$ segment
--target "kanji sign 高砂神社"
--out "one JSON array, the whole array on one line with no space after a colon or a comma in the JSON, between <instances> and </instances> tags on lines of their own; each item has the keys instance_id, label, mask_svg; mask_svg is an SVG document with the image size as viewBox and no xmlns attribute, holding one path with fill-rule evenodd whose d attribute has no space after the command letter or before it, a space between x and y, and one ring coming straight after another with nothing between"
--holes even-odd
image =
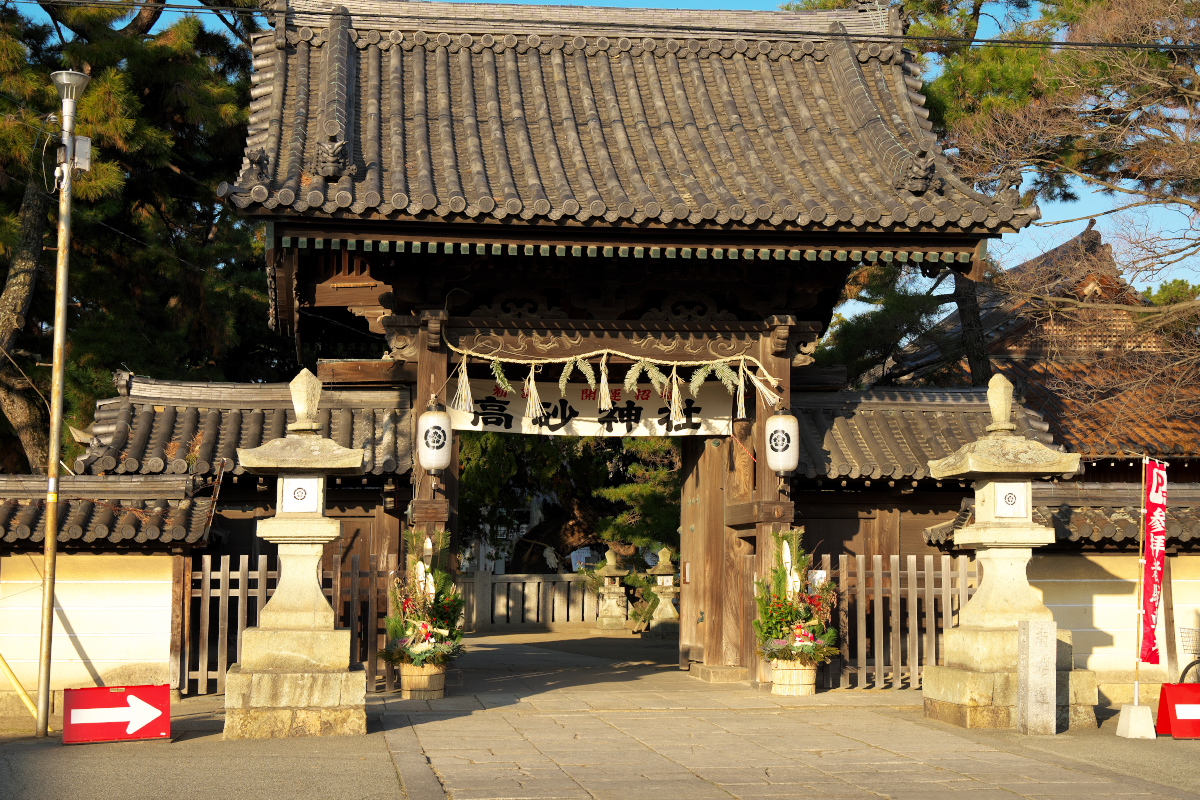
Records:
<instances>
[{"instance_id":1,"label":"kanji sign \u9ad8\u7802\u795e\u793e","mask_svg":"<svg viewBox=\"0 0 1200 800\"><path fill-rule=\"evenodd\" d=\"M537 383L542 413L538 416L527 415L527 398L520 384L514 383L512 390L505 390L494 381L471 380L471 390L474 412L449 409L454 430L463 430L552 435L591 436L718 436L731 434L734 399L720 383L714 382L704 385L694 398L685 388L681 399L679 420L672 421L668 401L649 384L639 384L633 392L618 384L608 389L611 409L600 409L600 389L584 384L569 384L564 395L554 383Z\"/></svg>"},{"instance_id":2,"label":"kanji sign \u9ad8\u7802\u795e\u793e","mask_svg":"<svg viewBox=\"0 0 1200 800\"><path fill-rule=\"evenodd\" d=\"M1145 492L1145 561L1143 585L1143 617L1142 643L1140 657L1143 662L1150 664L1161 663L1155 631L1161 597L1166 545L1167 482L1166 463L1150 459L1146 463Z\"/></svg>"}]
</instances>

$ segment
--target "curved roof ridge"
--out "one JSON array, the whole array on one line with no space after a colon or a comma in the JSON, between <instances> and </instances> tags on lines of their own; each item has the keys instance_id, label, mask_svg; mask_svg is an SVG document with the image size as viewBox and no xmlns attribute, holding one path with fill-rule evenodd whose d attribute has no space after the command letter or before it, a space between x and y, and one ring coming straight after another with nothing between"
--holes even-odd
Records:
<instances>
[{"instance_id":1,"label":"curved roof ridge","mask_svg":"<svg viewBox=\"0 0 1200 800\"><path fill-rule=\"evenodd\" d=\"M776 38L820 38L832 22L841 22L852 33L860 35L899 35L899 17L888 7L864 10L842 9L798 12L794 11L622 8L575 5L532 5L501 3L467 3L420 0L352 0L337 3L326 0L292 0L288 4L288 22L321 25L336 7L346 7L355 26L409 30L431 29L445 32L522 31L570 31L577 34L668 33L699 35L774 34Z\"/></svg>"}]
</instances>

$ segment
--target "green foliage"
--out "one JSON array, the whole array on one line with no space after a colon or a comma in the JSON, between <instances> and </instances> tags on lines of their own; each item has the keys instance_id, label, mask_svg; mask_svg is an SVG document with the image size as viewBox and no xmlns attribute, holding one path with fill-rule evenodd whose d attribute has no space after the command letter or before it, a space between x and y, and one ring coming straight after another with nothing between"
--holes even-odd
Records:
<instances>
[{"instance_id":1,"label":"green foliage","mask_svg":"<svg viewBox=\"0 0 1200 800\"><path fill-rule=\"evenodd\" d=\"M758 614L754 627L762 656L769 660L799 661L810 664L824 663L838 654L836 643L837 633L831 622L831 614L835 601L836 588L831 580L815 585L810 584L808 578L809 557L800 546L804 529L794 529L775 535L775 562L768 576L755 582ZM785 563L785 549L791 552L791 570Z\"/></svg>"},{"instance_id":2,"label":"green foliage","mask_svg":"<svg viewBox=\"0 0 1200 800\"><path fill-rule=\"evenodd\" d=\"M822 366L846 365L851 385L857 384L869 371L884 364L915 336L928 330L947 301L946 297L935 294L938 285L906 270L898 263L877 262L852 275L850 293L854 299L872 307L853 317L837 316L815 354L816 362Z\"/></svg>"},{"instance_id":3,"label":"green foliage","mask_svg":"<svg viewBox=\"0 0 1200 800\"><path fill-rule=\"evenodd\" d=\"M1166 281L1145 294L1146 299L1156 306L1166 306L1189 301L1200 298L1200 284L1191 284L1183 278Z\"/></svg>"},{"instance_id":4,"label":"green foliage","mask_svg":"<svg viewBox=\"0 0 1200 800\"><path fill-rule=\"evenodd\" d=\"M514 527L533 499L539 496L575 513L575 519L590 526L587 543L606 541L622 542L641 546L678 546L681 454L675 439L598 437L592 438L531 436L469 431L462 435L460 450L461 475L459 513L465 540L486 538L485 531Z\"/></svg>"},{"instance_id":5,"label":"green foliage","mask_svg":"<svg viewBox=\"0 0 1200 800\"><path fill-rule=\"evenodd\" d=\"M5 5L0 11L0 149L0 269L11 252L24 182L51 179L55 147L46 140L58 130L47 118L59 105L48 73L65 67L86 70L92 77L78 104L77 134L93 139L92 170L76 176L68 327L67 423L86 428L97 397L112 394L111 372L122 367L159 378L194 380L274 380L294 370L281 339L267 329L267 292L261 226L245 221L214 197L217 184L238 174L244 142L250 60L248 50L186 16L148 35L123 35L120 31L136 11L127 7L56 7L56 19L71 34L65 43L50 38L49 31ZM49 361L53 286L44 278L36 287L26 325L14 349L22 367L45 393L50 370L35 363ZM53 243L53 217L44 230Z\"/></svg>"},{"instance_id":6,"label":"green foliage","mask_svg":"<svg viewBox=\"0 0 1200 800\"><path fill-rule=\"evenodd\" d=\"M617 513L604 517L598 525L597 533L604 541L620 541L642 547L679 546L679 513L682 482L680 444L675 438L630 437L622 439L615 463L618 467L613 476L619 483L594 490L596 496L618 505Z\"/></svg>"},{"instance_id":7,"label":"green foliage","mask_svg":"<svg viewBox=\"0 0 1200 800\"><path fill-rule=\"evenodd\" d=\"M629 618L634 621L643 625L649 625L653 617L654 611L662 600L653 587L657 585L654 576L644 576L632 571L624 580L624 584L632 589L634 594L634 602L630 605Z\"/></svg>"}]
</instances>

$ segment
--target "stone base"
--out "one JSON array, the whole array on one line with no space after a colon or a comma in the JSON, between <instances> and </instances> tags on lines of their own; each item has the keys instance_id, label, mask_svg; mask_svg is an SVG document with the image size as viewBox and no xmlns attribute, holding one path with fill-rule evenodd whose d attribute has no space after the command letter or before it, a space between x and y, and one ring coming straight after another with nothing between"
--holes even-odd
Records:
<instances>
[{"instance_id":1,"label":"stone base","mask_svg":"<svg viewBox=\"0 0 1200 800\"><path fill-rule=\"evenodd\" d=\"M1015 672L980 672L946 666L928 666L922 677L925 716L964 728L1016 729L1019 675ZM1056 698L1057 729L1096 727L1095 707L1098 702L1096 674L1088 670L1058 670L1057 675Z\"/></svg>"},{"instance_id":2,"label":"stone base","mask_svg":"<svg viewBox=\"0 0 1200 800\"><path fill-rule=\"evenodd\" d=\"M240 666L247 671L279 671L308 672L343 671L349 668L350 638L350 629L299 630L254 627L243 630Z\"/></svg>"},{"instance_id":3,"label":"stone base","mask_svg":"<svg viewBox=\"0 0 1200 800\"><path fill-rule=\"evenodd\" d=\"M731 683L747 681L751 679L750 669L746 667L730 666L717 666L698 663L691 663L689 671L692 676L704 681L714 683Z\"/></svg>"},{"instance_id":4,"label":"stone base","mask_svg":"<svg viewBox=\"0 0 1200 800\"><path fill-rule=\"evenodd\" d=\"M282 671L251 671L236 663L229 668L226 677L226 717L224 735L226 739L253 739L335 735L366 735L365 697L367 675L360 664L347 670L316 672Z\"/></svg>"},{"instance_id":5,"label":"stone base","mask_svg":"<svg viewBox=\"0 0 1200 800\"><path fill-rule=\"evenodd\" d=\"M623 616L598 616L595 627L600 630L626 630L626 618Z\"/></svg>"}]
</instances>

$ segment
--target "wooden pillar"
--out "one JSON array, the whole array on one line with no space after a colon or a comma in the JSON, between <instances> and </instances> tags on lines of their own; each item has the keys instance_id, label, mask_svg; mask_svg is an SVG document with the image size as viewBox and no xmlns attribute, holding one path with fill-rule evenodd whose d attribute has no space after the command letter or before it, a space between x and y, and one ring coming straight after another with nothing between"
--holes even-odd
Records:
<instances>
[{"instance_id":1,"label":"wooden pillar","mask_svg":"<svg viewBox=\"0 0 1200 800\"><path fill-rule=\"evenodd\" d=\"M747 559L752 558L755 549L753 529L736 529L725 524L721 553L722 585L722 638L719 664L730 666L750 666L753 662L746 648L747 630L752 634L753 605L752 586L752 573L747 575ZM753 423L749 420L735 420L728 450L724 492L725 507L749 503L754 495L755 484ZM727 513L722 523L728 523Z\"/></svg>"},{"instance_id":2,"label":"wooden pillar","mask_svg":"<svg viewBox=\"0 0 1200 800\"><path fill-rule=\"evenodd\" d=\"M417 381L413 400L415 429L416 417L425 411L431 402L447 405L448 378L450 371L449 353L442 341L442 327L449 315L443 309L421 311L421 326L418 334ZM431 476L419 465L419 458L413 467L412 479L414 486L414 527L425 533L431 533L439 529L449 530L451 534L450 548L452 553L457 549L457 534L452 524L458 516L454 513L458 492L458 450L456 445L449 467L439 476Z\"/></svg>"},{"instance_id":3,"label":"wooden pillar","mask_svg":"<svg viewBox=\"0 0 1200 800\"><path fill-rule=\"evenodd\" d=\"M752 665L751 680L770 681L769 665L757 652L757 646L752 629L752 620L756 617L757 609L753 601L753 576L764 577L774 565L775 545L773 535L785 526L781 522L758 522L755 527L756 539L752 574L750 578L750 600L746 625L750 632L743 644L747 665ZM765 422L775 411L755 392L755 411L754 442L759 455L755 464L755 483L754 500L766 503L790 499L790 488L787 481L768 468L766 456ZM779 409L790 409L790 362L786 355L786 346L780 347L781 336L767 335L760 339L760 359L768 373L781 381L775 390L780 396ZM786 343L786 334L781 338Z\"/></svg>"}]
</instances>

